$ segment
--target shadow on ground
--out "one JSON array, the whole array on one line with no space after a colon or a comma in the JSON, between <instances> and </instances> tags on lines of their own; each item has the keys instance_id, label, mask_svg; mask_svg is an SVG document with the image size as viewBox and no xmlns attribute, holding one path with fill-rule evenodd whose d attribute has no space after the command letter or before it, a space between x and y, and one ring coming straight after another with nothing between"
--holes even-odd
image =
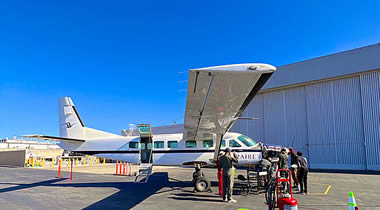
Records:
<instances>
[{"instance_id":1,"label":"shadow on ground","mask_svg":"<svg viewBox=\"0 0 380 210\"><path fill-rule=\"evenodd\" d=\"M154 194L159 194L174 191L178 191L182 193L173 194L172 199L179 200L209 201L214 202L221 202L218 196L214 194L204 194L194 193L191 191L183 189L188 187L192 188L193 184L190 180L185 182L176 179L168 178L168 172L156 172L151 175L147 184L128 182L117 182L83 183L56 183L67 179L54 179L28 184L6 183L0 183L1 184L11 184L16 186L0 189L0 193L8 192L41 186L68 187L94 187L98 188L107 187L118 188L120 191L85 208L86 209L102 209L121 208L128 209L132 208ZM212 182L212 186L217 186L217 182ZM160 189L165 188L164 191Z\"/></svg>"}]
</instances>

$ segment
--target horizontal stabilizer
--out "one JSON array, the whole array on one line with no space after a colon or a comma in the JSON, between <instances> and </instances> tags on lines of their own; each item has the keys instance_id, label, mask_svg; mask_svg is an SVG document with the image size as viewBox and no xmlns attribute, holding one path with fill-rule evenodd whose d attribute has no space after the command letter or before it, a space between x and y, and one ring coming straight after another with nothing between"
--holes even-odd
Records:
<instances>
[{"instance_id":1,"label":"horizontal stabilizer","mask_svg":"<svg viewBox=\"0 0 380 210\"><path fill-rule=\"evenodd\" d=\"M31 138L45 140L55 141L62 142L68 141L68 142L72 141L70 142L85 142L85 140L83 139L79 139L63 137L50 136L42 135L24 135L20 137L27 138Z\"/></svg>"}]
</instances>

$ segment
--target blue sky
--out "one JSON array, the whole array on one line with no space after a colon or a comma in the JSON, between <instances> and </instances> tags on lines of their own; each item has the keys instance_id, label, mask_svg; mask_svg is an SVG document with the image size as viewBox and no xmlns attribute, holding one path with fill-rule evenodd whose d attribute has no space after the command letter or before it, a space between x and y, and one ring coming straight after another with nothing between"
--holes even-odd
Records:
<instances>
[{"instance_id":1,"label":"blue sky","mask_svg":"<svg viewBox=\"0 0 380 210\"><path fill-rule=\"evenodd\" d=\"M0 137L37 133L51 135L58 135L58 97L71 96L86 126L95 128L118 134L131 123L149 123L155 126L167 124L173 121L183 122L186 99L187 84L178 81L187 80L187 74L178 73L193 68L235 63L262 62L278 66L380 42L380 1L243 1L71 1L50 1L4 1L0 3L0 97L1 101L0 118Z\"/></svg>"}]
</instances>

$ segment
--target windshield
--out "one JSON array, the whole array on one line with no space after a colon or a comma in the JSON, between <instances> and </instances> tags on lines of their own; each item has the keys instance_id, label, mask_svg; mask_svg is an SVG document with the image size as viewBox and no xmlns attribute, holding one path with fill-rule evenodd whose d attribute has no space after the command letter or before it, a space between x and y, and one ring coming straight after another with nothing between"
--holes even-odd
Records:
<instances>
[{"instance_id":1,"label":"windshield","mask_svg":"<svg viewBox=\"0 0 380 210\"><path fill-rule=\"evenodd\" d=\"M241 147L241 146L238 142L233 139L229 141L229 146L232 147Z\"/></svg>"},{"instance_id":2,"label":"windshield","mask_svg":"<svg viewBox=\"0 0 380 210\"><path fill-rule=\"evenodd\" d=\"M239 140L248 147L249 147L253 146L257 144L255 141L248 137L243 135L242 135L238 137Z\"/></svg>"}]
</instances>

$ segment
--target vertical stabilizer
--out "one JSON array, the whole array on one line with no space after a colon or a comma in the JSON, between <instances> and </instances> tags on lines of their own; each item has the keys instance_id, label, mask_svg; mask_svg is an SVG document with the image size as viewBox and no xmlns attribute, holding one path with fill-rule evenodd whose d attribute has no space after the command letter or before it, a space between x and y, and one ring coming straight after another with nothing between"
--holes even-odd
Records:
<instances>
[{"instance_id":1,"label":"vertical stabilizer","mask_svg":"<svg viewBox=\"0 0 380 210\"><path fill-rule=\"evenodd\" d=\"M68 137L72 138L85 139L85 128L84 124L79 115L70 97L61 97L63 98L59 98L59 120L60 136L63 137Z\"/></svg>"}]
</instances>

